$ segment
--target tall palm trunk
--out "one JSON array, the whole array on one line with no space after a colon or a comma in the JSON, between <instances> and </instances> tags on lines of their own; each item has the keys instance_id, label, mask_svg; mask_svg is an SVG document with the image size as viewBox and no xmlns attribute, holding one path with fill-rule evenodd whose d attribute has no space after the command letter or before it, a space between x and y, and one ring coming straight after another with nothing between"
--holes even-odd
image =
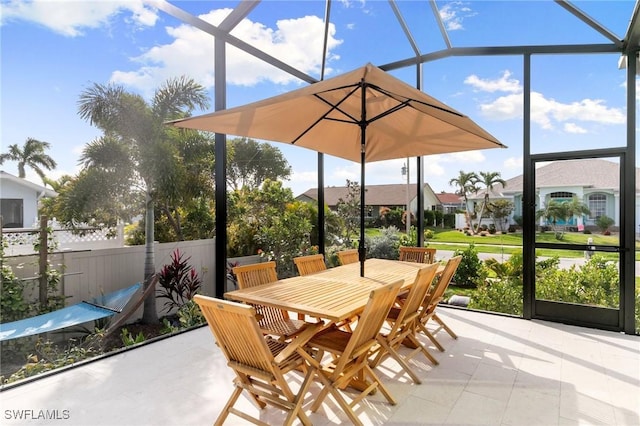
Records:
<instances>
[{"instance_id":1,"label":"tall palm trunk","mask_svg":"<svg viewBox=\"0 0 640 426\"><path fill-rule=\"evenodd\" d=\"M152 283L151 277L155 272L155 260L154 237L154 203L148 191L147 190L146 196L145 243L145 253L144 276L145 282L144 289L146 290ZM159 321L157 314L155 292L152 291L144 301L144 308L142 321L147 324L156 323Z\"/></svg>"}]
</instances>

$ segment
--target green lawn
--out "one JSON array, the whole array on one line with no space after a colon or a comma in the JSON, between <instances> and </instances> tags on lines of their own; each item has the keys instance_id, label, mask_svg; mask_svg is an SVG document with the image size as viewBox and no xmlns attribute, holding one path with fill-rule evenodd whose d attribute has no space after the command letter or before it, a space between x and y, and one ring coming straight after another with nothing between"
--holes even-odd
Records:
<instances>
[{"instance_id":1,"label":"green lawn","mask_svg":"<svg viewBox=\"0 0 640 426\"><path fill-rule=\"evenodd\" d=\"M461 244L467 245L473 243L480 253L509 254L522 249L522 233L496 234L483 236L477 235L469 236L460 231L448 229L434 228L428 228L434 232L434 237L428 241L428 245L443 250L454 250L459 249ZM618 245L618 236L607 236L599 234L585 234L577 232L566 232L562 241L556 240L554 232L536 233L536 241L551 243L586 244L588 238L592 238L595 245ZM584 257L584 252L571 250L544 250L540 249L536 252L538 256L557 256L565 258ZM366 229L366 235L371 237L379 233L379 229ZM640 262L640 243L636 241L636 260ZM615 253L607 256L616 257Z\"/></svg>"}]
</instances>

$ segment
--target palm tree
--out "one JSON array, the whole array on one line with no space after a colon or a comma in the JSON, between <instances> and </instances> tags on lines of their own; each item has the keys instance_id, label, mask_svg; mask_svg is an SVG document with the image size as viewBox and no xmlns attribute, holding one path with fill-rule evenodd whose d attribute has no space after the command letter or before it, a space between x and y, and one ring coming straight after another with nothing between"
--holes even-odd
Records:
<instances>
[{"instance_id":1,"label":"palm tree","mask_svg":"<svg viewBox=\"0 0 640 426\"><path fill-rule=\"evenodd\" d=\"M131 182L135 182L144 194L145 200L145 235L146 253L144 269L145 286L149 285L150 278L155 272L154 247L154 215L155 197L159 188L164 185L170 185L176 177L175 157L171 140L175 131L167 127L163 122L188 116L196 107L203 109L209 107L205 89L193 80L185 77L167 80L155 93L149 104L139 95L126 92L122 86L95 84L81 93L79 104L79 116L104 131L104 141L88 146L83 155L83 160L87 176L95 176L88 171L98 169L105 176L128 176ZM144 302L143 322L149 323L158 322L155 297L148 297ZM104 191L99 192L104 196L114 195Z\"/></svg>"},{"instance_id":2,"label":"palm tree","mask_svg":"<svg viewBox=\"0 0 640 426\"><path fill-rule=\"evenodd\" d=\"M568 219L578 216L587 215L591 214L590 209L581 201L577 197L573 197L571 201L565 201L564 204L566 204L567 215Z\"/></svg>"},{"instance_id":3,"label":"palm tree","mask_svg":"<svg viewBox=\"0 0 640 426\"><path fill-rule=\"evenodd\" d=\"M18 177L25 178L26 174L25 167L29 167L37 173L46 185L45 174L42 168L52 171L58 165L50 156L45 153L45 149L50 149L50 143L37 140L32 138L28 138L25 143L22 149L16 144L10 145L7 153L0 154L0 166L6 160L18 162Z\"/></svg>"},{"instance_id":4,"label":"palm tree","mask_svg":"<svg viewBox=\"0 0 640 426\"><path fill-rule=\"evenodd\" d=\"M566 225L569 220L576 216L586 214L590 214L588 207L577 198L573 197L571 201L566 200L560 201L552 199L546 204L544 209L541 209L536 212L536 219L544 218L547 223L551 223L555 235L558 240L562 240L566 229ZM558 222L564 223L561 233L558 231L557 226Z\"/></svg>"},{"instance_id":5,"label":"palm tree","mask_svg":"<svg viewBox=\"0 0 640 426\"><path fill-rule=\"evenodd\" d=\"M476 187L475 183L477 179L477 175L473 172L465 172L460 170L458 177L453 178L449 181L449 185L458 187L456 194L463 197L465 206L465 218L468 229L472 229L471 222L471 217L469 212L468 199L468 194L475 192L478 190Z\"/></svg>"},{"instance_id":6,"label":"palm tree","mask_svg":"<svg viewBox=\"0 0 640 426\"><path fill-rule=\"evenodd\" d=\"M478 218L478 222L476 226L476 231L477 233L481 225L482 218L489 205L490 197L490 193L493 189L496 184L500 183L503 187L506 186L506 181L500 177L500 172L479 172L480 177L476 175L474 184L481 184L485 187L485 191Z\"/></svg>"}]
</instances>

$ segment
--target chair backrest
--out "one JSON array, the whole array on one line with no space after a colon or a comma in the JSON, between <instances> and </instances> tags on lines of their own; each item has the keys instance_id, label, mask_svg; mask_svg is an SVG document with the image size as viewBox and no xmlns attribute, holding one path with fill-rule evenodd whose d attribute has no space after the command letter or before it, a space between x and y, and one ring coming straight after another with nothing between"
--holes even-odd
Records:
<instances>
[{"instance_id":1,"label":"chair backrest","mask_svg":"<svg viewBox=\"0 0 640 426\"><path fill-rule=\"evenodd\" d=\"M461 255L453 257L448 260L444 270L440 276L437 285L435 289L435 297L442 299L444 293L448 287L462 259Z\"/></svg>"},{"instance_id":2,"label":"chair backrest","mask_svg":"<svg viewBox=\"0 0 640 426\"><path fill-rule=\"evenodd\" d=\"M457 268L461 262L462 256L458 255L449 259L442 274L438 278L437 282L433 287L432 291L428 294L423 303L425 310L424 315L428 316L432 313L443 298L445 292L455 274Z\"/></svg>"},{"instance_id":3,"label":"chair backrest","mask_svg":"<svg viewBox=\"0 0 640 426\"><path fill-rule=\"evenodd\" d=\"M233 271L237 279L239 289L249 288L278 281L275 261L268 262L264 262L234 267ZM289 315L287 311L270 306L254 305L256 311L260 318L259 325L264 329L271 328L268 326L285 319L289 319Z\"/></svg>"},{"instance_id":4,"label":"chair backrest","mask_svg":"<svg viewBox=\"0 0 640 426\"><path fill-rule=\"evenodd\" d=\"M199 306L222 352L226 358L231 368L242 365L272 374L273 370L273 356L265 340L255 317L255 311L252 306L195 294L194 300Z\"/></svg>"},{"instance_id":5,"label":"chair backrest","mask_svg":"<svg viewBox=\"0 0 640 426\"><path fill-rule=\"evenodd\" d=\"M276 263L273 260L268 262L264 262L234 267L233 272L237 278L238 286L241 289L248 288L277 281Z\"/></svg>"},{"instance_id":6,"label":"chair backrest","mask_svg":"<svg viewBox=\"0 0 640 426\"><path fill-rule=\"evenodd\" d=\"M323 254L316 254L314 255L310 255L297 257L293 259L299 274L301 276L307 275L319 272L327 269L324 258Z\"/></svg>"},{"instance_id":7,"label":"chair backrest","mask_svg":"<svg viewBox=\"0 0 640 426\"><path fill-rule=\"evenodd\" d=\"M413 284L403 303L402 307L399 311L391 329L389 335L393 336L398 330L404 327L405 321L409 316L413 315L414 319L418 316L418 312L430 288L439 266L438 264L431 264L419 269Z\"/></svg>"},{"instance_id":8,"label":"chair backrest","mask_svg":"<svg viewBox=\"0 0 640 426\"><path fill-rule=\"evenodd\" d=\"M356 249L350 249L346 250L338 251L337 255L341 265L347 265L345 264L355 263L359 261L359 257L358 250Z\"/></svg>"},{"instance_id":9,"label":"chair backrest","mask_svg":"<svg viewBox=\"0 0 640 426\"><path fill-rule=\"evenodd\" d=\"M430 264L435 262L436 249L432 248L420 247L415 247L401 246L399 249L399 260L420 263L426 263Z\"/></svg>"},{"instance_id":10,"label":"chair backrest","mask_svg":"<svg viewBox=\"0 0 640 426\"><path fill-rule=\"evenodd\" d=\"M378 335L387 316L396 299L398 292L405 281L401 280L391 284L383 285L371 291L368 302L364 310L360 316L349 340L341 356L336 365L335 372L341 372L354 359L366 359L369 353L370 348L375 344L377 335Z\"/></svg>"},{"instance_id":11,"label":"chair backrest","mask_svg":"<svg viewBox=\"0 0 640 426\"><path fill-rule=\"evenodd\" d=\"M302 410L302 398L306 393L310 380L305 379L305 384L298 390L300 397L290 387L284 375L291 370L304 368L304 360L298 352L299 346L305 342L316 332L315 327L305 331L306 335L296 346L270 338L265 338L255 318L256 313L252 306L199 295L195 295L194 300L199 306L215 338L217 345L227 360L227 364L235 373L235 389L214 424L224 424L229 415L235 415L254 424L266 424L252 412L243 410L243 405L235 405L243 389L253 402L261 408L271 405L287 412L287 418L281 423L291 425L296 416L304 425L312 423ZM310 379L315 373L315 369L309 369L306 376Z\"/></svg>"}]
</instances>

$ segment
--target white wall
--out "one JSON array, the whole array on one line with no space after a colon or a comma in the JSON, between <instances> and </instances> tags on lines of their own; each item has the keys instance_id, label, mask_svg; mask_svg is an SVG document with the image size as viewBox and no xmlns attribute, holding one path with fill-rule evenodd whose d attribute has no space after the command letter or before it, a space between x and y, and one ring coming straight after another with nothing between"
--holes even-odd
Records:
<instances>
[{"instance_id":1,"label":"white wall","mask_svg":"<svg viewBox=\"0 0 640 426\"><path fill-rule=\"evenodd\" d=\"M145 246L132 246L116 248L62 252L51 255L50 262L57 270L61 270L65 273L59 288L67 298L65 302L67 306L130 286L144 279ZM190 258L189 263L195 268L203 282L201 294L215 296L214 278L215 274L215 239L155 244L155 269L158 273L164 265L171 262L171 254L178 248ZM7 264L11 265L14 272L19 278L34 278L27 281L27 294L37 301L37 279L38 271L37 256L16 256L3 259ZM158 313L162 312L162 301L158 300ZM131 320L141 317L141 308Z\"/></svg>"},{"instance_id":2,"label":"white wall","mask_svg":"<svg viewBox=\"0 0 640 426\"><path fill-rule=\"evenodd\" d=\"M2 179L2 182L0 190L0 198L11 199L23 199L23 226L28 227L32 226L37 220L38 192L32 189L26 188L26 187L8 179Z\"/></svg>"}]
</instances>

